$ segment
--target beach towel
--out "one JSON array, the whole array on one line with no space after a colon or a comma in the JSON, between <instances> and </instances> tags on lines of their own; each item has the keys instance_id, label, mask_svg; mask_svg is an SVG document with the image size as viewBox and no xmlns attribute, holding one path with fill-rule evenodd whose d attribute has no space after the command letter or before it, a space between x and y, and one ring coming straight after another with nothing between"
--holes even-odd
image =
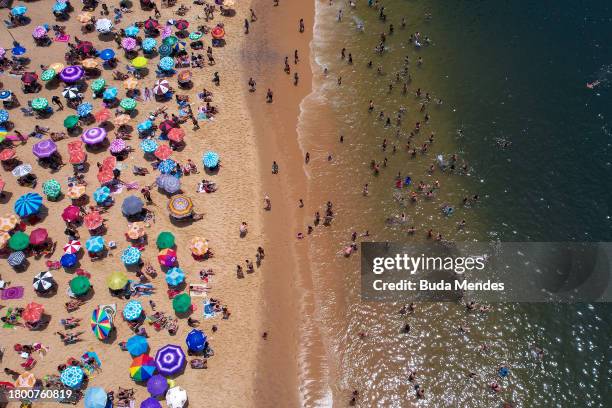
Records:
<instances>
[{"instance_id":1,"label":"beach towel","mask_svg":"<svg viewBox=\"0 0 612 408\"><path fill-rule=\"evenodd\" d=\"M203 302L203 315L205 319L214 318L215 314L213 306L208 299Z\"/></svg>"},{"instance_id":2,"label":"beach towel","mask_svg":"<svg viewBox=\"0 0 612 408\"><path fill-rule=\"evenodd\" d=\"M15 300L20 299L23 297L24 293L24 288L21 286L13 286L15 287L10 287L2 290L1 299L4 300Z\"/></svg>"},{"instance_id":3,"label":"beach towel","mask_svg":"<svg viewBox=\"0 0 612 408\"><path fill-rule=\"evenodd\" d=\"M56 36L54 40L57 42L69 42L71 37L69 36L71 35L64 34L60 34Z\"/></svg>"}]
</instances>

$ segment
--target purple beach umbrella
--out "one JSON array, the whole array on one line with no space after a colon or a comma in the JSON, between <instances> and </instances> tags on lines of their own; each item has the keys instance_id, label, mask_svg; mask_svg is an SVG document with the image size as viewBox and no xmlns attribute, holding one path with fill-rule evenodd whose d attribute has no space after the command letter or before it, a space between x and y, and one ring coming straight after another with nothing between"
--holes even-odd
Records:
<instances>
[{"instance_id":1,"label":"purple beach umbrella","mask_svg":"<svg viewBox=\"0 0 612 408\"><path fill-rule=\"evenodd\" d=\"M32 146L32 152L36 157L41 158L45 158L49 157L54 154L57 150L57 145L50 139L46 139L37 143Z\"/></svg>"},{"instance_id":2,"label":"purple beach umbrella","mask_svg":"<svg viewBox=\"0 0 612 408\"><path fill-rule=\"evenodd\" d=\"M102 128L98 127L94 127L87 130L82 134L81 138L84 143L88 145L92 145L100 143L106 138L107 134L106 130Z\"/></svg>"},{"instance_id":3,"label":"purple beach umbrella","mask_svg":"<svg viewBox=\"0 0 612 408\"><path fill-rule=\"evenodd\" d=\"M147 390L151 396L155 397L160 396L164 394L168 388L168 383L165 377L159 374L156 374L150 378L147 382Z\"/></svg>"},{"instance_id":4,"label":"purple beach umbrella","mask_svg":"<svg viewBox=\"0 0 612 408\"><path fill-rule=\"evenodd\" d=\"M155 363L159 373L162 375L170 376L178 373L183 370L186 360L185 354L180 346L176 345L166 345L157 351L155 358Z\"/></svg>"},{"instance_id":5,"label":"purple beach umbrella","mask_svg":"<svg viewBox=\"0 0 612 408\"><path fill-rule=\"evenodd\" d=\"M125 150L127 146L126 145L125 141L122 139L114 139L110 144L109 148L110 152L115 153L119 153Z\"/></svg>"},{"instance_id":6,"label":"purple beach umbrella","mask_svg":"<svg viewBox=\"0 0 612 408\"><path fill-rule=\"evenodd\" d=\"M63 69L60 73L60 79L66 83L73 83L79 81L84 75L84 69L80 66L76 66L68 66Z\"/></svg>"},{"instance_id":7,"label":"purple beach umbrella","mask_svg":"<svg viewBox=\"0 0 612 408\"><path fill-rule=\"evenodd\" d=\"M162 408L162 406L158 400L154 398L150 397L141 402L140 407L141 408Z\"/></svg>"}]
</instances>

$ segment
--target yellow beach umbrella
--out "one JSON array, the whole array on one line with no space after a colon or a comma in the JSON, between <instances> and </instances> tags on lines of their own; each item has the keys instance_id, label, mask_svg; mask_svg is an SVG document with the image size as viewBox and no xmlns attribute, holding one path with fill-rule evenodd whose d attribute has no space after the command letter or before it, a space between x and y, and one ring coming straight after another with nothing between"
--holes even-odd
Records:
<instances>
[{"instance_id":1,"label":"yellow beach umbrella","mask_svg":"<svg viewBox=\"0 0 612 408\"><path fill-rule=\"evenodd\" d=\"M131 77L122 82L124 86L124 87L129 90L136 89L136 88L138 85L138 80L132 77Z\"/></svg>"},{"instance_id":2,"label":"yellow beach umbrella","mask_svg":"<svg viewBox=\"0 0 612 408\"><path fill-rule=\"evenodd\" d=\"M60 62L57 62L50 65L49 68L53 70L57 73L61 72L65 66L64 64Z\"/></svg>"},{"instance_id":3,"label":"yellow beach umbrella","mask_svg":"<svg viewBox=\"0 0 612 408\"><path fill-rule=\"evenodd\" d=\"M202 256L206 254L208 252L209 248L208 242L205 238L199 237L195 237L191 239L190 244L190 249L193 255L198 256Z\"/></svg>"},{"instance_id":4,"label":"yellow beach umbrella","mask_svg":"<svg viewBox=\"0 0 612 408\"><path fill-rule=\"evenodd\" d=\"M93 15L89 12L82 12L77 16L77 20L82 23L84 24L89 23L92 19Z\"/></svg>"},{"instance_id":5,"label":"yellow beach umbrella","mask_svg":"<svg viewBox=\"0 0 612 408\"><path fill-rule=\"evenodd\" d=\"M110 290L119 290L125 287L125 286L128 282L128 279L126 275L122 272L117 271L110 274L107 279L107 284Z\"/></svg>"},{"instance_id":6,"label":"yellow beach umbrella","mask_svg":"<svg viewBox=\"0 0 612 408\"><path fill-rule=\"evenodd\" d=\"M146 234L144 222L134 222L128 224L128 231L126 232L127 236L131 239L137 239L142 237Z\"/></svg>"},{"instance_id":7,"label":"yellow beach umbrella","mask_svg":"<svg viewBox=\"0 0 612 408\"><path fill-rule=\"evenodd\" d=\"M27 388L31 388L35 385L36 379L36 377L31 373L27 371L19 375L17 379L16 384L18 387Z\"/></svg>"},{"instance_id":8,"label":"yellow beach umbrella","mask_svg":"<svg viewBox=\"0 0 612 408\"><path fill-rule=\"evenodd\" d=\"M87 58L81 62L81 65L85 68L89 69L93 69L97 67L98 65L98 61L93 58Z\"/></svg>"},{"instance_id":9,"label":"yellow beach umbrella","mask_svg":"<svg viewBox=\"0 0 612 408\"><path fill-rule=\"evenodd\" d=\"M143 68L147 65L148 61L148 59L147 58L142 56L138 56L131 61L132 66L135 68L139 69Z\"/></svg>"},{"instance_id":10,"label":"yellow beach umbrella","mask_svg":"<svg viewBox=\"0 0 612 408\"><path fill-rule=\"evenodd\" d=\"M0 249L4 249L8 243L9 240L11 236L7 233L9 232L1 231L0 232Z\"/></svg>"},{"instance_id":11,"label":"yellow beach umbrella","mask_svg":"<svg viewBox=\"0 0 612 408\"><path fill-rule=\"evenodd\" d=\"M86 189L84 185L77 184L77 185L70 186L67 190L66 195L68 198L73 199L77 199L81 197L85 194Z\"/></svg>"},{"instance_id":12,"label":"yellow beach umbrella","mask_svg":"<svg viewBox=\"0 0 612 408\"><path fill-rule=\"evenodd\" d=\"M15 228L15 226L19 223L19 219L15 214L11 214L9 215L5 215L4 217L0 217L0 231L6 231L6 232L10 231Z\"/></svg>"}]
</instances>

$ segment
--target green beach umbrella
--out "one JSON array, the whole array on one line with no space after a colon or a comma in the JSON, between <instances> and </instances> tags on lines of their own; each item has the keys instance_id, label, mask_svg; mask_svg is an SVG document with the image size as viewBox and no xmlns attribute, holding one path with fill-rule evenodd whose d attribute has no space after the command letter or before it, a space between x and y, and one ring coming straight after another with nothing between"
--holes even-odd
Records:
<instances>
[{"instance_id":1,"label":"green beach umbrella","mask_svg":"<svg viewBox=\"0 0 612 408\"><path fill-rule=\"evenodd\" d=\"M72 292L77 296L85 294L91 288L91 284L88 278L84 276L80 275L70 280L69 285Z\"/></svg>"},{"instance_id":2,"label":"green beach umbrella","mask_svg":"<svg viewBox=\"0 0 612 408\"><path fill-rule=\"evenodd\" d=\"M41 78L41 80L46 82L49 81L53 80L56 76L56 74L55 70L51 69L46 69L48 70L43 71L40 78Z\"/></svg>"},{"instance_id":3,"label":"green beach umbrella","mask_svg":"<svg viewBox=\"0 0 612 408\"><path fill-rule=\"evenodd\" d=\"M52 198L56 198L60 194L61 190L61 186L59 182L55 179L51 179L46 181L43 184L43 193L47 196Z\"/></svg>"},{"instance_id":4,"label":"green beach umbrella","mask_svg":"<svg viewBox=\"0 0 612 408\"><path fill-rule=\"evenodd\" d=\"M91 89L95 92L101 92L105 87L106 83L104 79L103 78L99 78L95 80L94 80L91 85Z\"/></svg>"},{"instance_id":5,"label":"green beach umbrella","mask_svg":"<svg viewBox=\"0 0 612 408\"><path fill-rule=\"evenodd\" d=\"M181 293L173 299L173 308L176 313L184 313L188 311L191 306L191 297L186 293Z\"/></svg>"},{"instance_id":6,"label":"green beach umbrella","mask_svg":"<svg viewBox=\"0 0 612 408\"><path fill-rule=\"evenodd\" d=\"M198 31L194 31L189 34L189 39L193 41L196 41L202 38L203 34L202 32Z\"/></svg>"},{"instance_id":7,"label":"green beach umbrella","mask_svg":"<svg viewBox=\"0 0 612 408\"><path fill-rule=\"evenodd\" d=\"M47 108L48 106L48 100L43 97L39 97L34 99L31 102L31 107L36 110L43 110Z\"/></svg>"},{"instance_id":8,"label":"green beach umbrella","mask_svg":"<svg viewBox=\"0 0 612 408\"><path fill-rule=\"evenodd\" d=\"M156 243L159 249L161 249L172 248L175 244L175 239L174 235L170 232L166 231L164 231L159 234L157 238Z\"/></svg>"},{"instance_id":9,"label":"green beach umbrella","mask_svg":"<svg viewBox=\"0 0 612 408\"><path fill-rule=\"evenodd\" d=\"M15 251L19 251L23 250L29 246L29 236L23 232L19 231L14 234L11 237L8 244L10 249Z\"/></svg>"},{"instance_id":10,"label":"green beach umbrella","mask_svg":"<svg viewBox=\"0 0 612 408\"><path fill-rule=\"evenodd\" d=\"M63 124L65 128L70 129L75 127L79 122L79 117L75 115L71 115L67 117L64 120Z\"/></svg>"},{"instance_id":11,"label":"green beach umbrella","mask_svg":"<svg viewBox=\"0 0 612 408\"><path fill-rule=\"evenodd\" d=\"M178 42L178 38L175 36L170 36L163 39L162 44L165 44L171 47L174 47Z\"/></svg>"},{"instance_id":12,"label":"green beach umbrella","mask_svg":"<svg viewBox=\"0 0 612 408\"><path fill-rule=\"evenodd\" d=\"M125 110L130 111L136 108L137 103L134 99L130 98L123 98L120 103L120 107L124 109Z\"/></svg>"}]
</instances>

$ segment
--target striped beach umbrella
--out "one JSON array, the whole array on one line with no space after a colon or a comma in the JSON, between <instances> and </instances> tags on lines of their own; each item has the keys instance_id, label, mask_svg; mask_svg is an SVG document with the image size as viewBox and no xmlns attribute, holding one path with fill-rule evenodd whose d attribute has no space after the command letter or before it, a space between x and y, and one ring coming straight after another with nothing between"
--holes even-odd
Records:
<instances>
[{"instance_id":1,"label":"striped beach umbrella","mask_svg":"<svg viewBox=\"0 0 612 408\"><path fill-rule=\"evenodd\" d=\"M179 178L168 174L162 174L156 178L156 183L159 188L165 191L170 194L178 192L181 188L181 184Z\"/></svg>"},{"instance_id":2,"label":"striped beach umbrella","mask_svg":"<svg viewBox=\"0 0 612 408\"><path fill-rule=\"evenodd\" d=\"M153 89L154 94L159 96L164 95L168 92L170 91L170 83L165 79L160 79L155 82Z\"/></svg>"},{"instance_id":3,"label":"striped beach umbrella","mask_svg":"<svg viewBox=\"0 0 612 408\"><path fill-rule=\"evenodd\" d=\"M68 86L63 89L62 94L65 98L70 100L78 98L80 93L78 87L74 86Z\"/></svg>"},{"instance_id":4,"label":"striped beach umbrella","mask_svg":"<svg viewBox=\"0 0 612 408\"><path fill-rule=\"evenodd\" d=\"M86 250L89 252L96 253L100 252L104 249L105 245L104 237L100 236L92 236L86 241L85 246Z\"/></svg>"},{"instance_id":5,"label":"striped beach umbrella","mask_svg":"<svg viewBox=\"0 0 612 408\"><path fill-rule=\"evenodd\" d=\"M111 316L107 312L107 311L98 307L93 310L90 321L91 329L97 339L102 340L106 339L109 335L113 327L112 320Z\"/></svg>"},{"instance_id":6,"label":"striped beach umbrella","mask_svg":"<svg viewBox=\"0 0 612 408\"><path fill-rule=\"evenodd\" d=\"M123 310L123 316L126 320L131 321L137 320L141 315L143 311L143 308L141 303L135 300L130 300L125 306Z\"/></svg>"},{"instance_id":7,"label":"striped beach umbrella","mask_svg":"<svg viewBox=\"0 0 612 408\"><path fill-rule=\"evenodd\" d=\"M155 362L158 372L163 375L168 376L174 375L180 372L185 368L186 358L185 354L180 346L169 344L158 350L155 357Z\"/></svg>"},{"instance_id":8,"label":"striped beach umbrella","mask_svg":"<svg viewBox=\"0 0 612 408\"><path fill-rule=\"evenodd\" d=\"M86 130L81 136L81 140L88 145L94 145L100 143L106 139L107 135L106 130L100 127L95 127Z\"/></svg>"},{"instance_id":9,"label":"striped beach umbrella","mask_svg":"<svg viewBox=\"0 0 612 408\"><path fill-rule=\"evenodd\" d=\"M57 152L57 145L53 140L49 139L45 139L41 141L36 143L32 147L32 152L36 157L41 158L47 158L51 156Z\"/></svg>"},{"instance_id":10,"label":"striped beach umbrella","mask_svg":"<svg viewBox=\"0 0 612 408\"><path fill-rule=\"evenodd\" d=\"M65 370L61 372L60 376L60 380L64 385L68 387L73 388L80 386L84 378L84 371L78 366L69 365Z\"/></svg>"},{"instance_id":11,"label":"striped beach umbrella","mask_svg":"<svg viewBox=\"0 0 612 408\"><path fill-rule=\"evenodd\" d=\"M35 275L33 279L33 287L36 292L44 293L53 287L55 283L53 276L50 271L43 271Z\"/></svg>"},{"instance_id":12,"label":"striped beach umbrella","mask_svg":"<svg viewBox=\"0 0 612 408\"><path fill-rule=\"evenodd\" d=\"M31 215L37 214L41 209L43 200L42 196L37 193L30 193L23 194L14 204L14 210L17 215L21 217L28 217Z\"/></svg>"},{"instance_id":13,"label":"striped beach umbrella","mask_svg":"<svg viewBox=\"0 0 612 408\"><path fill-rule=\"evenodd\" d=\"M59 76L62 81L69 84L77 82L82 79L85 74L83 67L76 65L71 65L66 67L60 72Z\"/></svg>"},{"instance_id":14,"label":"striped beach umbrella","mask_svg":"<svg viewBox=\"0 0 612 408\"><path fill-rule=\"evenodd\" d=\"M172 286L176 286L180 284L184 281L185 277L185 275L181 268L175 267L174 267L167 271L166 278L165 278L168 285Z\"/></svg>"},{"instance_id":15,"label":"striped beach umbrella","mask_svg":"<svg viewBox=\"0 0 612 408\"><path fill-rule=\"evenodd\" d=\"M133 246L130 246L124 250L121 256L121 258L122 262L126 265L134 265L139 263L141 257L141 253L139 249Z\"/></svg>"},{"instance_id":16,"label":"striped beach umbrella","mask_svg":"<svg viewBox=\"0 0 612 408\"><path fill-rule=\"evenodd\" d=\"M66 244L63 246L64 253L73 254L78 253L82 246L80 241L76 240L71 240Z\"/></svg>"},{"instance_id":17,"label":"striped beach umbrella","mask_svg":"<svg viewBox=\"0 0 612 408\"><path fill-rule=\"evenodd\" d=\"M147 354L142 354L142 355L135 357L132 362L130 368L130 375L133 380L138 381L145 381L149 379L155 372L156 368L155 361L152 357Z\"/></svg>"}]
</instances>

